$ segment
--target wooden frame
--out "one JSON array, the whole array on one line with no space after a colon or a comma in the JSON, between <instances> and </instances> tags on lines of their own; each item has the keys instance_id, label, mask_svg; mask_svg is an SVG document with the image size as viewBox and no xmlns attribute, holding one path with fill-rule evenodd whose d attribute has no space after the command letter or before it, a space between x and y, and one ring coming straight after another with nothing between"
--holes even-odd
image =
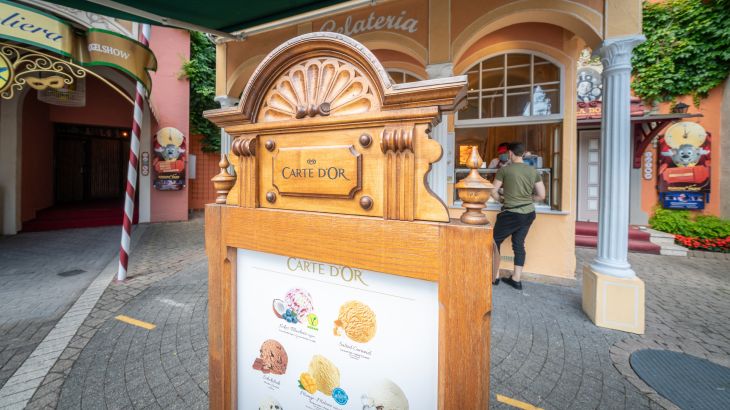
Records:
<instances>
[{"instance_id":1,"label":"wooden frame","mask_svg":"<svg viewBox=\"0 0 730 410\"><path fill-rule=\"evenodd\" d=\"M437 282L439 287L439 409L486 409L489 402L489 353L491 294L491 268L493 261L492 230L486 226L465 225L455 220L450 223L389 221L367 217L343 215L332 215L283 210L255 209L221 205L208 205L206 209L206 247L209 263L209 395L211 409L236 409L236 332L236 248L247 249L355 267Z\"/></svg>"},{"instance_id":2,"label":"wooden frame","mask_svg":"<svg viewBox=\"0 0 730 410\"><path fill-rule=\"evenodd\" d=\"M234 137L230 155L236 176L228 174L226 157L220 163L221 173L212 179L219 195L217 203L206 206L206 247L209 263L209 397L211 409L237 408L237 257L237 248L298 258L435 282L438 286L439 317L438 328L438 409L485 409L489 401L489 350L492 272L495 261L491 228L486 225L466 225L448 218L448 209L430 190L425 181L431 166L442 154L441 146L427 135L444 110L454 110L464 101L466 80L462 77L393 85L375 56L356 41L336 33L310 33L288 41L268 55L253 74L237 107L206 112L206 116ZM284 166L299 169L305 178L317 174L306 166L323 163L337 164L357 174L358 182L350 195L332 195L352 186L328 181L302 180L299 195L287 195L272 183L275 174L284 176ZM278 152L293 147L303 154L291 155L282 165L273 161ZM331 149L336 146L352 147L345 157ZM357 166L352 166L352 155L357 155Z\"/></svg>"}]
</instances>

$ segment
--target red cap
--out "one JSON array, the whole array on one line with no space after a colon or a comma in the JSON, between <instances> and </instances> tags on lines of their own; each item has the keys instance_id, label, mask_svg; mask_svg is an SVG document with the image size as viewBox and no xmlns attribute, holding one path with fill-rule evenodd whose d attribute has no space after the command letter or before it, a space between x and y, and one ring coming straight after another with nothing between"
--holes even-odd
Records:
<instances>
[{"instance_id":1,"label":"red cap","mask_svg":"<svg viewBox=\"0 0 730 410\"><path fill-rule=\"evenodd\" d=\"M508 148L507 146L499 146L497 150L497 152L498 154L507 153L509 149Z\"/></svg>"}]
</instances>

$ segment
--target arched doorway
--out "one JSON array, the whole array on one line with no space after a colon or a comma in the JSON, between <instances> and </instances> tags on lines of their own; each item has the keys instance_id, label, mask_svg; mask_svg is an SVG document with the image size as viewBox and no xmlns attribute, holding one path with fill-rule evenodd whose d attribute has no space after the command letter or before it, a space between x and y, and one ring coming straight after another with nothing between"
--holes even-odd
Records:
<instances>
[{"instance_id":1,"label":"arched doorway","mask_svg":"<svg viewBox=\"0 0 730 410\"><path fill-rule=\"evenodd\" d=\"M120 224L122 220L122 206L126 177L131 129L132 107L126 99L102 81L92 76L86 76L85 81L85 104L79 108L44 102L38 91L32 90L26 94L22 102L22 119L20 135L20 217L23 231L30 231Z\"/></svg>"}]
</instances>

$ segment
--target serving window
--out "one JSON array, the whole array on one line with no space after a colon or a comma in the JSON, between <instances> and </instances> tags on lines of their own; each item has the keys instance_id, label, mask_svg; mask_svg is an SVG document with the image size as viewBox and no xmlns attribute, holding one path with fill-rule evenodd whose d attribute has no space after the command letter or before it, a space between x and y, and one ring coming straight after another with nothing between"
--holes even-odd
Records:
<instances>
[{"instance_id":1,"label":"serving window","mask_svg":"<svg viewBox=\"0 0 730 410\"><path fill-rule=\"evenodd\" d=\"M452 179L454 183L464 178L470 172L465 163L472 148L476 146L484 162L477 171L492 182L499 168L505 164L499 161L499 145L507 143L522 142L526 149L525 162L536 168L546 187L546 199L536 204L538 210L561 210L562 152L563 97L562 93L563 71L561 66L538 54L529 52L509 52L487 58L475 64L465 72L468 80L467 105L456 113L454 149L454 169ZM456 199L452 206L462 206ZM458 198L454 189L452 198Z\"/></svg>"},{"instance_id":2,"label":"serving window","mask_svg":"<svg viewBox=\"0 0 730 410\"><path fill-rule=\"evenodd\" d=\"M561 210L561 200L562 122L554 123L498 126L467 128L458 128L455 133L454 168L454 181L458 181L464 178L469 172L466 162L472 147L477 147L483 162L478 170L481 175L492 182L498 169L505 164L499 162L499 145L505 143L520 142L524 144L526 149L525 162L536 168L542 178L546 188L546 197L544 201L536 203L537 209L544 209ZM455 190L452 198L458 198ZM461 206L456 200L454 206Z\"/></svg>"}]
</instances>

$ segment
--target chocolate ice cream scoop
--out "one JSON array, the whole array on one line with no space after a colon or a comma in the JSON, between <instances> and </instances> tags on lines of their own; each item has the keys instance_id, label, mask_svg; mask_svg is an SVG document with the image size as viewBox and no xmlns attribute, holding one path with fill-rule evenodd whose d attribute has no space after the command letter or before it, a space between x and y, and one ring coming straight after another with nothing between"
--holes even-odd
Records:
<instances>
[{"instance_id":1,"label":"chocolate ice cream scoop","mask_svg":"<svg viewBox=\"0 0 730 410\"><path fill-rule=\"evenodd\" d=\"M278 341L271 339L267 340L261 345L259 358L255 359L253 366L254 370L259 370L265 373L271 373L279 375L285 374L288 362L288 356L283 346Z\"/></svg>"}]
</instances>

